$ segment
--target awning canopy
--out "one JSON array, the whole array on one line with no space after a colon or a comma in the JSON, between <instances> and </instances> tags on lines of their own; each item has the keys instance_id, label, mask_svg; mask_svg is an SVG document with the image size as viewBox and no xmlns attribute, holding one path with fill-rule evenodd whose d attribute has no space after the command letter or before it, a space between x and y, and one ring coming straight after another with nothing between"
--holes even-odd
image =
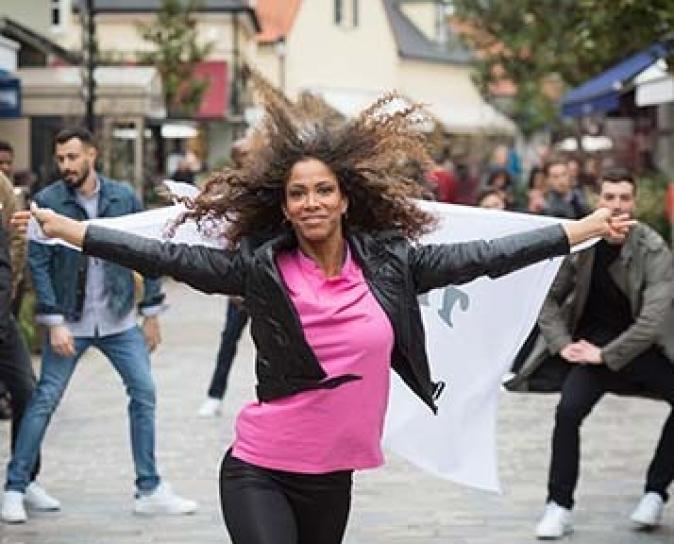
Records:
<instances>
[{"instance_id":1,"label":"awning canopy","mask_svg":"<svg viewBox=\"0 0 674 544\"><path fill-rule=\"evenodd\" d=\"M161 81L158 72L154 67L140 66L102 66L95 69L96 93L95 115L154 117L165 118ZM79 67L61 66L51 66L36 68L21 68L16 72L22 83L23 114L27 116L81 116L84 112L84 103L82 99L82 75Z\"/></svg>"},{"instance_id":2,"label":"awning canopy","mask_svg":"<svg viewBox=\"0 0 674 544\"><path fill-rule=\"evenodd\" d=\"M667 63L664 59L662 59L640 74L635 80L636 87L635 98L635 102L639 107L656 105L674 101L674 78L669 74Z\"/></svg>"},{"instance_id":3,"label":"awning canopy","mask_svg":"<svg viewBox=\"0 0 674 544\"><path fill-rule=\"evenodd\" d=\"M448 133L459 134L475 134L480 133L513 135L516 131L516 127L513 122L488 104L482 101L457 105L448 101L444 103L437 100L432 101L421 99L429 113L439 122ZM307 90L322 97L326 103L346 117L353 117L379 98L383 92L349 89L322 88L316 87ZM409 99L416 100L416 96Z\"/></svg>"},{"instance_id":4,"label":"awning canopy","mask_svg":"<svg viewBox=\"0 0 674 544\"><path fill-rule=\"evenodd\" d=\"M227 117L229 110L229 88L227 67L227 63L223 61L205 61L197 64L194 70L194 77L207 80L208 85L203 95L199 109L196 113L196 117L200 119L221 119Z\"/></svg>"},{"instance_id":5,"label":"awning canopy","mask_svg":"<svg viewBox=\"0 0 674 544\"><path fill-rule=\"evenodd\" d=\"M667 55L668 45L658 42L618 63L602 73L570 91L563 97L561 105L562 115L568 117L578 117L611 111L618 107L620 94L624 91L625 84L633 80L636 76Z\"/></svg>"}]
</instances>

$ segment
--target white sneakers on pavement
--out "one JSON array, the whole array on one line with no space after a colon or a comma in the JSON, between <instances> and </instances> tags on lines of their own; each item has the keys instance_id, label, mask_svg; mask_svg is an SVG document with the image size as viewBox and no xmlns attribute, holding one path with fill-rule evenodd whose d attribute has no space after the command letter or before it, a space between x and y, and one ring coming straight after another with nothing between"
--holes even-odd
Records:
<instances>
[{"instance_id":1,"label":"white sneakers on pavement","mask_svg":"<svg viewBox=\"0 0 674 544\"><path fill-rule=\"evenodd\" d=\"M150 495L137 495L135 499L133 512L136 514L143 515L158 515L162 514L175 515L192 514L197 510L198 504L194 501L181 497L173 492L169 484L161 482L157 488Z\"/></svg>"},{"instance_id":2,"label":"white sneakers on pavement","mask_svg":"<svg viewBox=\"0 0 674 544\"><path fill-rule=\"evenodd\" d=\"M553 501L547 503L544 514L536 528L536 537L539 539L558 539L572 532L571 514L570 510L559 505Z\"/></svg>"},{"instance_id":3,"label":"white sneakers on pavement","mask_svg":"<svg viewBox=\"0 0 674 544\"><path fill-rule=\"evenodd\" d=\"M25 506L31 509L41 511L59 511L61 506L59 501L47 493L45 489L36 482L31 482L25 490L24 500Z\"/></svg>"},{"instance_id":4,"label":"white sneakers on pavement","mask_svg":"<svg viewBox=\"0 0 674 544\"><path fill-rule=\"evenodd\" d=\"M202 404L198 412L199 417L209 418L219 416L221 413L222 405L222 401L223 400L211 397L207 397L207 398Z\"/></svg>"},{"instance_id":5,"label":"white sneakers on pavement","mask_svg":"<svg viewBox=\"0 0 674 544\"><path fill-rule=\"evenodd\" d=\"M649 492L644 494L637 506L630 517L633 522L642 528L653 528L661 524L664 506L664 501L660 494L655 492Z\"/></svg>"},{"instance_id":6,"label":"white sneakers on pavement","mask_svg":"<svg viewBox=\"0 0 674 544\"><path fill-rule=\"evenodd\" d=\"M23 523L27 521L27 517L26 508L38 511L56 511L60 509L60 502L56 499L48 494L36 481L29 484L24 493L17 491L5 491L1 510L0 511L0 518L7 523Z\"/></svg>"},{"instance_id":7,"label":"white sneakers on pavement","mask_svg":"<svg viewBox=\"0 0 674 544\"><path fill-rule=\"evenodd\" d=\"M24 493L17 491L5 491L3 499L2 508L0 512L0 516L3 522L12 524L25 523L27 520L27 516L24 504Z\"/></svg>"},{"instance_id":8,"label":"white sneakers on pavement","mask_svg":"<svg viewBox=\"0 0 674 544\"><path fill-rule=\"evenodd\" d=\"M571 511L553 502L549 502L546 506L544 514L536 528L536 536L540 539L558 539L572 532ZM660 525L663 515L664 505L664 501L660 494L655 492L649 492L644 494L637 506L630 516L631 521L635 523L639 528L648 529L654 528Z\"/></svg>"}]
</instances>

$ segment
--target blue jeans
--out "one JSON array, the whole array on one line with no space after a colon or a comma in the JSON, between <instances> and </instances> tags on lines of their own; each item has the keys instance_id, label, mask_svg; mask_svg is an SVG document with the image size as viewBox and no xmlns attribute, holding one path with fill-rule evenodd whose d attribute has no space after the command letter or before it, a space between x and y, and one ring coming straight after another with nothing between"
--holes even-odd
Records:
<instances>
[{"instance_id":1,"label":"blue jeans","mask_svg":"<svg viewBox=\"0 0 674 544\"><path fill-rule=\"evenodd\" d=\"M248 314L243 307L235 303L230 299L228 303L225 326L221 334L221 340L217 358L216 367L214 371L208 391L208 397L222 399L224 395L232 363L237 350L237 344L246 325L248 320Z\"/></svg>"},{"instance_id":2,"label":"blue jeans","mask_svg":"<svg viewBox=\"0 0 674 544\"><path fill-rule=\"evenodd\" d=\"M149 355L143 336L139 327L135 326L121 333L100 337L75 337L75 357L64 357L54 352L48 339L45 343L40 378L33 395L23 416L13 455L7 469L7 479L5 489L23 492L29 483L30 474L35 462L50 419L66 388L78 361L86 350L91 346L98 348L110 361L122 379L130 400L128 407L130 423L131 444L136 476L135 484L140 493L149 493L158 486L160 479L157 472L154 452L155 446L155 386L151 375Z\"/></svg>"}]
</instances>

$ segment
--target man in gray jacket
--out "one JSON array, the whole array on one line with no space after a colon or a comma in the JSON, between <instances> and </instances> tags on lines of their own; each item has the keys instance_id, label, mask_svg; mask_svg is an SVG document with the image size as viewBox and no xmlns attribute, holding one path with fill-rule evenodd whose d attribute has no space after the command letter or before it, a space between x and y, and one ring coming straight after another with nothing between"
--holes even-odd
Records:
<instances>
[{"instance_id":1,"label":"man in gray jacket","mask_svg":"<svg viewBox=\"0 0 674 544\"><path fill-rule=\"evenodd\" d=\"M662 333L671 316L673 276L672 255L661 237L646 225L638 224L625 239L604 239L591 248L566 258L551 288L538 320L540 333L528 355L516 363L517 375L507 385L509 389L527 391L562 391L556 413L548 487L548 497L545 512L536 529L538 538L560 538L571 531L571 512L579 465L579 429L583 420L606 392L623 394L638 393L662 398L674 407L674 340ZM654 527L660 523L668 488L674 478L674 410L667 419L653 459L648 470L644 495L630 518L639 526ZM616 169L602 175L598 207L609 207L615 213L634 213L636 185L633 176L625 169Z\"/></svg>"}]
</instances>

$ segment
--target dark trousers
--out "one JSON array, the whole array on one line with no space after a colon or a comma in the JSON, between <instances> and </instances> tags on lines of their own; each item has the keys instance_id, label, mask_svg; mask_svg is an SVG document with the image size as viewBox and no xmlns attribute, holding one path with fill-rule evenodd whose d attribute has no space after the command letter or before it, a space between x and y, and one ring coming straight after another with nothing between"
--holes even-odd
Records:
<instances>
[{"instance_id":1,"label":"dark trousers","mask_svg":"<svg viewBox=\"0 0 674 544\"><path fill-rule=\"evenodd\" d=\"M11 396L12 417L11 428L11 450L13 453L15 444L19 431L20 423L34 390L36 382L29 354L14 319L10 318L8 329L6 337L0 340L0 379L5 385ZM34 480L39 470L39 455L30 474L30 481Z\"/></svg>"},{"instance_id":2,"label":"dark trousers","mask_svg":"<svg viewBox=\"0 0 674 544\"><path fill-rule=\"evenodd\" d=\"M301 474L267 469L255 466L233 457L229 451L222 462L220 476L220 493L223 516L233 544L341 544L346 526L350 507L352 480L352 471L341 471L322 474Z\"/></svg>"},{"instance_id":3,"label":"dark trousers","mask_svg":"<svg viewBox=\"0 0 674 544\"><path fill-rule=\"evenodd\" d=\"M606 392L621 394L640 390L661 396L672 408L663 428L655 453L647 473L645 491L659 493L666 501L668 497L666 490L674 479L674 365L657 348L653 347L636 358L620 371L614 372L604 365L573 365L564 382L560 401L557 407L552 442L552 457L548 485L548 499L567 508L572 508L574 491L578 480L580 449L579 431L583 420Z\"/></svg>"},{"instance_id":4,"label":"dark trousers","mask_svg":"<svg viewBox=\"0 0 674 544\"><path fill-rule=\"evenodd\" d=\"M208 397L221 399L224 395L231 366L237 350L237 344L246 325L249 317L246 311L240 306L230 300L228 303L225 326L221 334L221 340L215 368L208 391Z\"/></svg>"}]
</instances>

